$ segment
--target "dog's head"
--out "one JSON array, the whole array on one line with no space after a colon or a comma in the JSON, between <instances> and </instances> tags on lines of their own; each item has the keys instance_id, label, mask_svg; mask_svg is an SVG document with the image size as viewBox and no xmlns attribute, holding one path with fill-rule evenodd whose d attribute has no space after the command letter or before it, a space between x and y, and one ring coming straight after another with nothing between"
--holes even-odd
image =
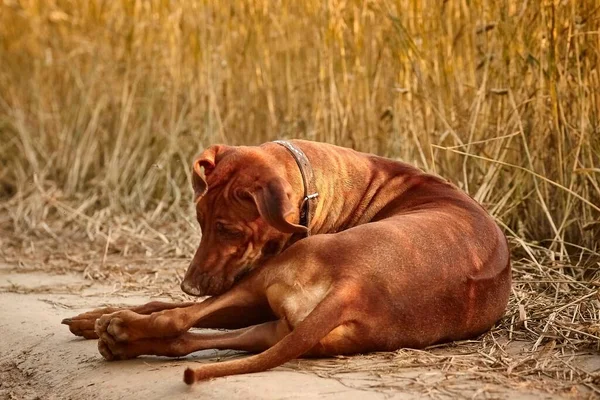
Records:
<instances>
[{"instance_id":1,"label":"dog's head","mask_svg":"<svg viewBox=\"0 0 600 400\"><path fill-rule=\"evenodd\" d=\"M306 231L305 227L293 222L299 220L300 197L294 192L286 177L285 168L263 149L258 147L234 147L215 145L207 149L193 163L192 179L197 216L202 232L201 241L181 285L182 290L191 295L216 295L224 292L253 269L269 258L280 253L293 233Z\"/></svg>"}]
</instances>

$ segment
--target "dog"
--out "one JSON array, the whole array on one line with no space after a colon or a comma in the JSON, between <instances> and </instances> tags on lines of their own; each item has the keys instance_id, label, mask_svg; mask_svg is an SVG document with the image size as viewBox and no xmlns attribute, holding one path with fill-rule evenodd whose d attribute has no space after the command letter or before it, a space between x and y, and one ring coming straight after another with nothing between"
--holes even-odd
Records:
<instances>
[{"instance_id":1,"label":"dog","mask_svg":"<svg viewBox=\"0 0 600 400\"><path fill-rule=\"evenodd\" d=\"M425 347L444 342L472 338L490 329L504 314L511 287L510 251L504 234L482 206L451 183L408 164L328 144L299 140L270 142L256 147L212 145L193 162L192 180L198 221L202 230L201 241L181 284L182 291L193 296L212 296L202 301L175 304L156 302L129 309L102 308L63 320L75 335L98 339L99 352L107 360L130 359L144 354L177 357L205 349L232 349L255 353L245 358L208 364L184 372L186 384L215 377L264 371L301 356L329 356ZM211 333L188 332L192 327L228 330Z\"/></svg>"}]
</instances>

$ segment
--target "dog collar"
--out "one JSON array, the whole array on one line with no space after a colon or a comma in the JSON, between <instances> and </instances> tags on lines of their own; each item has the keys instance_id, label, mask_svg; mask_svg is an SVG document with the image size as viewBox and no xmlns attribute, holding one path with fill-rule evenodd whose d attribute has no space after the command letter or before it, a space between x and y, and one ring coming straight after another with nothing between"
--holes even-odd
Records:
<instances>
[{"instance_id":1,"label":"dog collar","mask_svg":"<svg viewBox=\"0 0 600 400\"><path fill-rule=\"evenodd\" d=\"M301 173L303 183L304 195L302 203L300 207L300 219L299 223L307 228L306 236L310 236L310 226L311 220L314 214L315 208L311 206L311 202L317 199L319 195L315 187L313 170L309 160L302 150L289 141L281 140L276 140L274 143L281 145L292 155Z\"/></svg>"}]
</instances>

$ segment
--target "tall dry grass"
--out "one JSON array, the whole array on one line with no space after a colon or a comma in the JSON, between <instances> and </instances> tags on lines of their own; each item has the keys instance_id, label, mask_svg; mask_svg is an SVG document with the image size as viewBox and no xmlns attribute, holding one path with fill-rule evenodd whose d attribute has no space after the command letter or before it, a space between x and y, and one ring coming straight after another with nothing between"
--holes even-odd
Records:
<instances>
[{"instance_id":1,"label":"tall dry grass","mask_svg":"<svg viewBox=\"0 0 600 400\"><path fill-rule=\"evenodd\" d=\"M565 262L583 249L598 257L600 243L600 1L429 0L377 1L200 1L4 0L0 8L0 195L4 200L4 221L17 231L35 228L60 212L89 220L103 210L144 214L151 220L189 218L189 164L194 154L213 142L254 144L277 138L301 137L334 143L405 160L451 179L483 203L533 259L538 248Z\"/></svg>"}]
</instances>

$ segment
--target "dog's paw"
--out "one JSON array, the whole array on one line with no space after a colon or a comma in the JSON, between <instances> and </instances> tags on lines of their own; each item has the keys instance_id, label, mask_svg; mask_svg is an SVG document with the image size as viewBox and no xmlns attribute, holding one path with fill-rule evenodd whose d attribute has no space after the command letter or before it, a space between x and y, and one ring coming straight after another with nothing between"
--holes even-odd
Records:
<instances>
[{"instance_id":1,"label":"dog's paw","mask_svg":"<svg viewBox=\"0 0 600 400\"><path fill-rule=\"evenodd\" d=\"M119 310L116 308L109 307L105 308L100 308L80 314L74 317L62 319L61 323L69 326L69 329L74 335L83 337L86 339L97 339L98 337L95 331L95 324L98 318L104 315L112 313Z\"/></svg>"},{"instance_id":2,"label":"dog's paw","mask_svg":"<svg viewBox=\"0 0 600 400\"><path fill-rule=\"evenodd\" d=\"M145 317L129 310L123 310L110 314L104 315L97 319L95 325L95 332L98 337L105 342L109 343L114 342L124 342L133 341L142 338L143 334L140 329L136 329L136 325Z\"/></svg>"},{"instance_id":3,"label":"dog's paw","mask_svg":"<svg viewBox=\"0 0 600 400\"><path fill-rule=\"evenodd\" d=\"M129 350L129 343L109 342L100 339L98 342L98 349L103 358L109 361L123 360L128 359L134 358L138 355L132 354Z\"/></svg>"},{"instance_id":4,"label":"dog's paw","mask_svg":"<svg viewBox=\"0 0 600 400\"><path fill-rule=\"evenodd\" d=\"M110 346L104 340L100 339L98 342L98 349L103 358L107 360L108 361L112 361L116 360L115 354L111 351Z\"/></svg>"}]
</instances>

